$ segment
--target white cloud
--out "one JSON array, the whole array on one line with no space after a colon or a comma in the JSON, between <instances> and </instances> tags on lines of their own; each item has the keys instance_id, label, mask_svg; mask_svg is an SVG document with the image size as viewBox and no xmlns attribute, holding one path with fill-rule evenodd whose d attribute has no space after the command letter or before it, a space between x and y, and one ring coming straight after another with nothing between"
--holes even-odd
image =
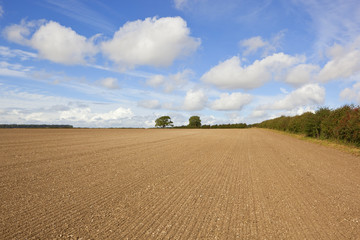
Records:
<instances>
[{"instance_id":1,"label":"white cloud","mask_svg":"<svg viewBox=\"0 0 360 240\"><path fill-rule=\"evenodd\" d=\"M165 79L165 76L161 75L153 75L155 76L151 76L148 80L147 78L146 84L152 87L156 87L160 86L164 83Z\"/></svg>"},{"instance_id":2,"label":"white cloud","mask_svg":"<svg viewBox=\"0 0 360 240\"><path fill-rule=\"evenodd\" d=\"M293 91L281 99L276 101L273 103L262 106L260 110L264 109L279 110L291 110L297 107L301 107L311 105L318 105L323 103L325 99L325 89L317 84L307 84Z\"/></svg>"},{"instance_id":3,"label":"white cloud","mask_svg":"<svg viewBox=\"0 0 360 240\"><path fill-rule=\"evenodd\" d=\"M226 122L226 123L230 123L234 124L236 123L240 123L244 121L244 117L238 114L240 113L236 112L230 112L232 113L227 113L226 115L228 119Z\"/></svg>"},{"instance_id":4,"label":"white cloud","mask_svg":"<svg viewBox=\"0 0 360 240\"><path fill-rule=\"evenodd\" d=\"M288 91L284 88L280 88L280 91L285 94L288 94Z\"/></svg>"},{"instance_id":5,"label":"white cloud","mask_svg":"<svg viewBox=\"0 0 360 240\"><path fill-rule=\"evenodd\" d=\"M29 46L39 51L39 57L55 62L65 64L85 64L87 59L92 57L98 52L97 47L92 43L93 39L90 40L85 37L78 34L70 28L65 27L54 21L45 22L45 20L31 21L27 22L22 20L20 24L16 24L9 26L4 29L3 33L8 40L16 43ZM29 38L34 28L39 27L30 38Z\"/></svg>"},{"instance_id":6,"label":"white cloud","mask_svg":"<svg viewBox=\"0 0 360 240\"><path fill-rule=\"evenodd\" d=\"M232 110L240 110L246 105L250 103L253 97L249 94L237 93L227 94L229 93L224 93L222 94L221 94L219 99L215 100L211 105L212 110L225 110L223 111Z\"/></svg>"},{"instance_id":7,"label":"white cloud","mask_svg":"<svg viewBox=\"0 0 360 240\"><path fill-rule=\"evenodd\" d=\"M343 46L336 44L329 48L328 53L331 60L327 62L325 66L321 70L318 76L318 79L323 82L338 79L351 77L353 75L360 72L360 36L355 41L345 46Z\"/></svg>"},{"instance_id":8,"label":"white cloud","mask_svg":"<svg viewBox=\"0 0 360 240\"><path fill-rule=\"evenodd\" d=\"M2 76L19 77L26 77L26 74L24 72L10 69L2 67L0 67L0 75Z\"/></svg>"},{"instance_id":9,"label":"white cloud","mask_svg":"<svg viewBox=\"0 0 360 240\"><path fill-rule=\"evenodd\" d=\"M14 64L3 61L1 61L0 64L0 75L4 76L17 77L21 77L23 78L27 77L28 72L30 72L31 68L22 66L23 65L18 64Z\"/></svg>"},{"instance_id":10,"label":"white cloud","mask_svg":"<svg viewBox=\"0 0 360 240\"><path fill-rule=\"evenodd\" d=\"M202 124L203 125L214 125L216 123L217 119L215 116L211 115L209 116L201 116Z\"/></svg>"},{"instance_id":11,"label":"white cloud","mask_svg":"<svg viewBox=\"0 0 360 240\"><path fill-rule=\"evenodd\" d=\"M155 87L162 88L164 92L169 93L170 93L176 89L186 85L193 74L193 71L189 70L190 69L186 69L182 71L175 74L171 74L167 76L161 75L155 75L150 77L146 82L146 84L152 87L157 88Z\"/></svg>"},{"instance_id":12,"label":"white cloud","mask_svg":"<svg viewBox=\"0 0 360 240\"><path fill-rule=\"evenodd\" d=\"M301 8L307 11L312 20L312 30L316 35L315 50L322 54L324 50L334 42L344 43L350 41L358 36L360 27L359 25L360 19L359 10L360 12L360 5L358 0L349 0L345 1L341 0L335 0L330 2L325 0L296 0L292 2L299 4Z\"/></svg>"},{"instance_id":13,"label":"white cloud","mask_svg":"<svg viewBox=\"0 0 360 240\"><path fill-rule=\"evenodd\" d=\"M2 33L7 40L13 42L23 45L30 45L30 41L27 37L31 34L31 30L37 25L41 23L34 21L26 22L25 20L21 20L20 24L15 24L8 26L4 29Z\"/></svg>"},{"instance_id":14,"label":"white cloud","mask_svg":"<svg viewBox=\"0 0 360 240\"><path fill-rule=\"evenodd\" d=\"M86 39L86 37L79 35L74 31L70 28L65 27L56 22L51 21L46 24L40 27L33 35L30 41L31 42L31 46L39 51L39 56L46 59L50 60L54 62L66 64L83 64L87 61L85 59L93 56L97 53L97 49L91 41Z\"/></svg>"},{"instance_id":15,"label":"white cloud","mask_svg":"<svg viewBox=\"0 0 360 240\"><path fill-rule=\"evenodd\" d=\"M254 37L244 40L239 43L241 46L246 48L244 54L244 55L248 55L248 54L256 52L258 49L263 47L269 44L269 43L263 40L260 36L255 36L257 37Z\"/></svg>"},{"instance_id":16,"label":"white cloud","mask_svg":"<svg viewBox=\"0 0 360 240\"><path fill-rule=\"evenodd\" d=\"M0 46L0 56L4 57L5 58L12 58L17 57L21 59L19 60L27 60L31 58L36 58L37 56L37 54L30 52L25 51L17 49L11 49L7 47L3 46Z\"/></svg>"},{"instance_id":17,"label":"white cloud","mask_svg":"<svg viewBox=\"0 0 360 240\"><path fill-rule=\"evenodd\" d=\"M48 120L48 115L47 117L44 113L40 112L35 112L24 116L24 119L27 121L32 121L47 122Z\"/></svg>"},{"instance_id":18,"label":"white cloud","mask_svg":"<svg viewBox=\"0 0 360 240\"><path fill-rule=\"evenodd\" d=\"M189 0L174 0L175 8L181 10L183 10L186 5L188 1Z\"/></svg>"},{"instance_id":19,"label":"white cloud","mask_svg":"<svg viewBox=\"0 0 360 240\"><path fill-rule=\"evenodd\" d=\"M130 108L120 106L116 103L111 104L107 102L101 104L90 101L79 101L78 99L62 97L58 97L41 92L25 92L20 89L10 87L4 84L0 89L0 110L3 123L41 123L64 124L71 124L75 126L88 127L113 127L120 126L124 127L131 126L141 126L141 123L129 120L135 116Z\"/></svg>"},{"instance_id":20,"label":"white cloud","mask_svg":"<svg viewBox=\"0 0 360 240\"><path fill-rule=\"evenodd\" d=\"M207 97L203 91L201 90L189 90L186 94L183 104L183 109L189 111L201 110L204 108L207 101Z\"/></svg>"},{"instance_id":21,"label":"white cloud","mask_svg":"<svg viewBox=\"0 0 360 240\"><path fill-rule=\"evenodd\" d=\"M43 6L49 8L53 11L55 11L66 16L67 17L83 23L94 28L98 29L102 31L113 32L116 27L109 20L108 16L101 13L103 11L98 11L98 9L90 6L87 2L82 1L66 0L57 1L47 0ZM110 8L107 5L106 8ZM98 3L103 5L100 2Z\"/></svg>"},{"instance_id":22,"label":"white cloud","mask_svg":"<svg viewBox=\"0 0 360 240\"><path fill-rule=\"evenodd\" d=\"M115 110L104 113L93 113L91 109L92 108L87 107L85 108L73 108L69 110L63 111L60 114L60 120L65 120L73 122L77 122L81 121L88 122L93 122L115 120L119 120L125 118L130 118L134 115L132 111L128 107L128 109L120 107Z\"/></svg>"},{"instance_id":23,"label":"white cloud","mask_svg":"<svg viewBox=\"0 0 360 240\"><path fill-rule=\"evenodd\" d=\"M341 98L346 99L351 101L355 101L358 104L360 104L360 82L356 82L351 88L345 88L345 89L341 91L340 96Z\"/></svg>"},{"instance_id":24,"label":"white cloud","mask_svg":"<svg viewBox=\"0 0 360 240\"><path fill-rule=\"evenodd\" d=\"M277 47L278 49L281 41L284 36L284 34L285 30L282 30L271 38L271 40L267 41L262 38L261 36L257 36L247 39L243 40L239 42L240 47L242 47L246 49L243 53L245 56L256 52L260 49L264 49L263 50L262 56L266 56L276 51Z\"/></svg>"},{"instance_id":25,"label":"white cloud","mask_svg":"<svg viewBox=\"0 0 360 240\"><path fill-rule=\"evenodd\" d=\"M262 118L267 116L267 112L263 110L254 109L251 113L250 116L252 118Z\"/></svg>"},{"instance_id":26,"label":"white cloud","mask_svg":"<svg viewBox=\"0 0 360 240\"><path fill-rule=\"evenodd\" d=\"M281 78L285 70L295 64L304 61L304 57L295 57L281 53L277 53L262 59L263 60L256 60L252 65L246 66L242 66L239 57L235 56L219 64L211 69L201 77L202 81L213 84L222 89L235 89L239 88L244 89L251 89L259 87L273 78Z\"/></svg>"},{"instance_id":27,"label":"white cloud","mask_svg":"<svg viewBox=\"0 0 360 240\"><path fill-rule=\"evenodd\" d=\"M301 115L306 112L310 112L315 113L315 108L311 106L306 106L304 107L298 107L292 110L287 114L286 115L292 116L297 115Z\"/></svg>"},{"instance_id":28,"label":"white cloud","mask_svg":"<svg viewBox=\"0 0 360 240\"><path fill-rule=\"evenodd\" d=\"M289 70L285 77L284 81L295 86L300 86L304 84L309 83L313 80L318 72L319 72L320 68L319 66L311 64L300 64Z\"/></svg>"},{"instance_id":29,"label":"white cloud","mask_svg":"<svg viewBox=\"0 0 360 240\"><path fill-rule=\"evenodd\" d=\"M116 110L105 113L100 113L94 114L94 115L91 119L91 121L96 121L103 120L107 121L108 120L114 120L126 118L130 118L134 116L134 115L130 108L124 108L120 107L116 109Z\"/></svg>"},{"instance_id":30,"label":"white cloud","mask_svg":"<svg viewBox=\"0 0 360 240\"><path fill-rule=\"evenodd\" d=\"M116 63L123 69L136 67L136 65L163 66L167 66L171 65L173 61L179 57L188 55L196 50L200 44L200 40L189 36L190 35L190 31L185 21L180 17L175 17L155 18L148 18L131 22L128 22L124 25L116 32L111 40L102 43L101 46L103 54Z\"/></svg>"},{"instance_id":31,"label":"white cloud","mask_svg":"<svg viewBox=\"0 0 360 240\"><path fill-rule=\"evenodd\" d=\"M107 78L102 79L97 82L100 86L110 89L116 89L120 88L118 82L117 78L109 77Z\"/></svg>"},{"instance_id":32,"label":"white cloud","mask_svg":"<svg viewBox=\"0 0 360 240\"><path fill-rule=\"evenodd\" d=\"M90 120L91 119L90 114L91 114L91 110L88 106L87 108L74 108L66 111L62 111L60 114L60 120L75 121L84 121L86 122Z\"/></svg>"},{"instance_id":33,"label":"white cloud","mask_svg":"<svg viewBox=\"0 0 360 240\"><path fill-rule=\"evenodd\" d=\"M160 102L157 100L143 100L138 102L138 106L145 108L152 109L159 109L160 107Z\"/></svg>"}]
</instances>

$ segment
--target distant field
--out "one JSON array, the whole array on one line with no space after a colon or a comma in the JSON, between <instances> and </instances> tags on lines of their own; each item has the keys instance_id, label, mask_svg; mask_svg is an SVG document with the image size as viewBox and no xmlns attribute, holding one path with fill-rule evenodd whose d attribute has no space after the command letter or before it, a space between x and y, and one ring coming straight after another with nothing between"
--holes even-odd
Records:
<instances>
[{"instance_id":1,"label":"distant field","mask_svg":"<svg viewBox=\"0 0 360 240\"><path fill-rule=\"evenodd\" d=\"M360 239L360 158L340 151L262 129L197 129L0 129L0 239L218 239Z\"/></svg>"}]
</instances>

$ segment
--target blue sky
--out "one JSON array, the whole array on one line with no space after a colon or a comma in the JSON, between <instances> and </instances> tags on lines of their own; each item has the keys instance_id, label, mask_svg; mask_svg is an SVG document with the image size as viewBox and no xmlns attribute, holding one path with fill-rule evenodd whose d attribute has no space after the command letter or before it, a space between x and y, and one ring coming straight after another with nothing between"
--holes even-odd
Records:
<instances>
[{"instance_id":1,"label":"blue sky","mask_svg":"<svg viewBox=\"0 0 360 240\"><path fill-rule=\"evenodd\" d=\"M155 118L168 114L176 125L187 124L190 116L199 115L203 124L236 123L240 122L253 123L282 115L293 115L315 110L321 106L333 108L348 104L360 104L360 5L357 0L336 1L312 0L220 0L177 0L135 1L65 0L61 1L47 0L40 1L0 0L0 123L37 124L71 124L77 127L153 127Z\"/></svg>"}]
</instances>

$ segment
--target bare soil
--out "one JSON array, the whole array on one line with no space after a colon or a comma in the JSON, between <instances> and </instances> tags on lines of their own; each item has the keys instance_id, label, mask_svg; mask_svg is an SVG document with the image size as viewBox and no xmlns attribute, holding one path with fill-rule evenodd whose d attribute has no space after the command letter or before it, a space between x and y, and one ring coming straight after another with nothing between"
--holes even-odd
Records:
<instances>
[{"instance_id":1,"label":"bare soil","mask_svg":"<svg viewBox=\"0 0 360 240\"><path fill-rule=\"evenodd\" d=\"M110 129L0 129L0 239L237 239L360 239L360 158L341 151L263 129L213 129L209 130L167 129L134 129L130 130Z\"/></svg>"}]
</instances>

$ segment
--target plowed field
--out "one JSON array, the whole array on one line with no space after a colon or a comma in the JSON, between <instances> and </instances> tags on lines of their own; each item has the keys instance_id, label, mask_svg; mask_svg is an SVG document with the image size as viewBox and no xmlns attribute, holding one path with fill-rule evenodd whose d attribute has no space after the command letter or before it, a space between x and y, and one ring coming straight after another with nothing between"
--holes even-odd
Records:
<instances>
[{"instance_id":1,"label":"plowed field","mask_svg":"<svg viewBox=\"0 0 360 240\"><path fill-rule=\"evenodd\" d=\"M152 129L146 130L94 129L1 129L0 137L0 239L222 239L360 239L360 158L337 150L296 139L292 137L261 129L222 130Z\"/></svg>"}]
</instances>

